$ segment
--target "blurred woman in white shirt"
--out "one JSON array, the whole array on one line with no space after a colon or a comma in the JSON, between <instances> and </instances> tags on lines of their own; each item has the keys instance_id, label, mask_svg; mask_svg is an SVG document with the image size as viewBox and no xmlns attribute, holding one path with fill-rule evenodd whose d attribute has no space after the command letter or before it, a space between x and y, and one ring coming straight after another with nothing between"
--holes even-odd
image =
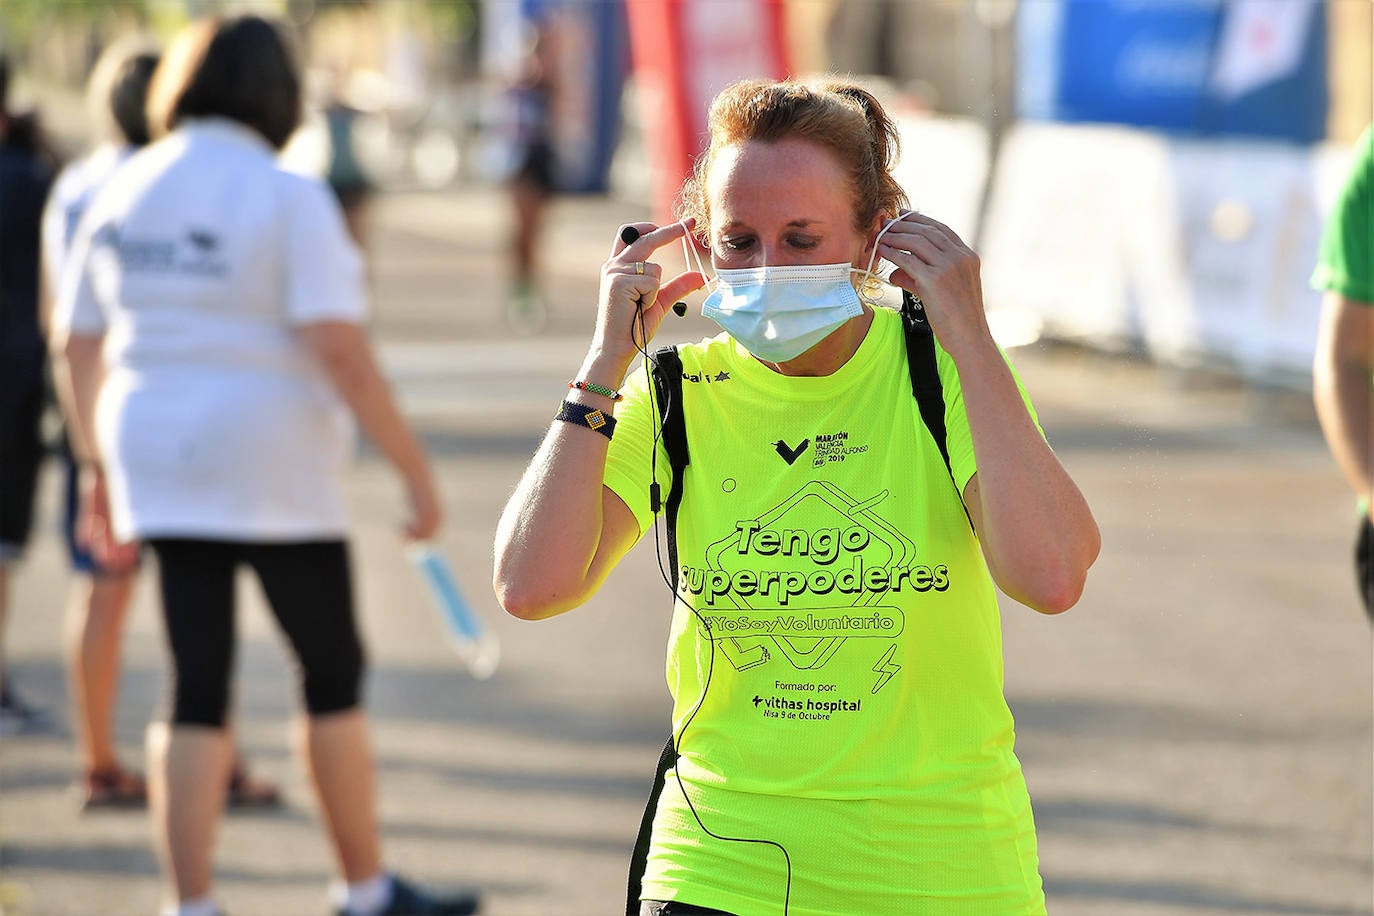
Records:
<instances>
[{"instance_id":1,"label":"blurred woman in white shirt","mask_svg":"<svg viewBox=\"0 0 1374 916\"><path fill-rule=\"evenodd\" d=\"M147 803L143 776L122 766L116 753L113 728L123 632L138 567L137 543L100 563L92 556L76 526L79 474L64 440L63 455L64 496L63 529L74 580L65 629L67 674L82 772L79 788L83 810L107 807L137 807ZM102 52L89 80L88 101L93 122L106 125L99 131L100 143L86 155L66 166L56 180L44 209L42 228L42 266L44 326L70 244L82 216L101 188L113 180L123 162L149 142L145 104L148 87L160 55L138 37L113 43ZM272 783L250 776L240 754L236 752L226 800L231 808L280 806L280 790Z\"/></svg>"},{"instance_id":2,"label":"blurred woman in white shirt","mask_svg":"<svg viewBox=\"0 0 1374 916\"><path fill-rule=\"evenodd\" d=\"M234 647L234 575L241 564L253 568L296 658L305 708L301 746L343 881L337 889L341 914L469 913L478 905L471 892L441 900L382 870L366 722L359 702L365 659L355 620L339 472L350 453L354 419L399 473L410 505L406 537L426 540L439 529L440 510L426 455L394 403L362 328L365 306L361 264L335 201L322 183L279 169L274 157L301 120L300 78L288 44L276 26L255 16L197 23L178 36L155 73L147 105L156 142L132 157L83 217L62 276L53 325L59 386L70 409L74 453L84 469L83 514L98 556L134 539L150 545L157 556L163 612L175 672L168 721L148 728L149 784L154 831L179 916L219 913L211 896L213 840L233 753L226 721Z\"/></svg>"}]
</instances>

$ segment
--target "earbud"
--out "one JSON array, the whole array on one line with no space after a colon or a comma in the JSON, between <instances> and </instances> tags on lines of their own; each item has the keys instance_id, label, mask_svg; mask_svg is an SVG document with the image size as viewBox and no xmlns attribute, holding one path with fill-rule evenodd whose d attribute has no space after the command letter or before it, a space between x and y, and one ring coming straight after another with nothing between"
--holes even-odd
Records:
<instances>
[{"instance_id":1,"label":"earbud","mask_svg":"<svg viewBox=\"0 0 1374 916\"><path fill-rule=\"evenodd\" d=\"M622 242L627 245L632 244L640 238L641 234L637 228L631 225L627 225L621 231L619 236ZM687 303L681 300L673 304L672 309L677 316L682 317L686 315L687 311Z\"/></svg>"}]
</instances>

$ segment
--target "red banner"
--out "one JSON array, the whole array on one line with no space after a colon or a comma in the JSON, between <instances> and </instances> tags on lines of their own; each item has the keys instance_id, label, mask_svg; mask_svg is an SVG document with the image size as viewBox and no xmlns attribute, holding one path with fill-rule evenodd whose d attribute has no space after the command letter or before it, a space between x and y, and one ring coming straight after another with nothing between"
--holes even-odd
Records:
<instances>
[{"instance_id":1,"label":"red banner","mask_svg":"<svg viewBox=\"0 0 1374 916\"><path fill-rule=\"evenodd\" d=\"M670 220L676 198L697 154L707 145L707 108L717 92L732 83L745 78L785 78L790 72L786 52L782 0L626 0L634 75L639 95L641 121L653 176L654 215L661 223Z\"/></svg>"}]
</instances>

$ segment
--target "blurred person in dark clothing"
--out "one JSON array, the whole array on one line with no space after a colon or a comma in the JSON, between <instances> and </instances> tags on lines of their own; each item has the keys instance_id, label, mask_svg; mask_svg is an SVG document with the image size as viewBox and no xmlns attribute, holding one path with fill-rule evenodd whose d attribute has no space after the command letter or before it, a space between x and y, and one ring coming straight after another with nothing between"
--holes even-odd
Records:
<instances>
[{"instance_id":1,"label":"blurred person in dark clothing","mask_svg":"<svg viewBox=\"0 0 1374 916\"><path fill-rule=\"evenodd\" d=\"M556 93L556 31L552 11L533 14L524 22L526 43L521 66L509 95L514 129L514 169L508 181L514 220L510 245L513 279L506 313L513 330L525 333L539 332L547 322L547 306L539 278L539 245L551 197L556 187L557 158L553 134L553 115Z\"/></svg>"},{"instance_id":2,"label":"blurred person in dark clothing","mask_svg":"<svg viewBox=\"0 0 1374 916\"><path fill-rule=\"evenodd\" d=\"M358 119L362 113L346 101L344 89L345 72L338 68L331 76L331 87L322 113L328 137L329 155L325 178L340 204L351 236L366 257L368 249L368 212L374 188L357 156L355 141Z\"/></svg>"},{"instance_id":3,"label":"blurred person in dark clothing","mask_svg":"<svg viewBox=\"0 0 1374 916\"><path fill-rule=\"evenodd\" d=\"M54 161L46 151L36 113L12 113L8 100L10 69L8 60L0 54L0 735L18 734L45 728L49 717L21 700L3 671L8 580L12 569L22 555L32 526L38 472L44 452L40 426L45 405L46 350L39 317L39 257L41 213L54 176Z\"/></svg>"},{"instance_id":4,"label":"blurred person in dark clothing","mask_svg":"<svg viewBox=\"0 0 1374 916\"><path fill-rule=\"evenodd\" d=\"M350 450L355 421L397 471L410 510L404 536L425 541L440 528L441 511L427 456L395 404L363 329L366 305L361 263L336 202L322 182L286 171L275 158L301 120L301 75L288 37L264 18L246 16L197 22L178 35L154 73L147 104L153 143L132 157L86 212L73 240L54 311L55 376L72 424L72 448L93 482L81 506L98 560L139 539L156 554L162 611L174 672L167 719L150 726L147 737L149 797L155 845L172 900L166 916L215 916L220 913L212 894L214 841L234 752L228 719L235 648L235 579L241 566L253 569L294 657L304 709L298 724L299 748L340 876L335 901L342 916L473 913L479 900L471 891L440 898L383 869L374 790L374 764L362 702L365 656L354 607L347 518L339 478Z\"/></svg>"},{"instance_id":5,"label":"blurred person in dark clothing","mask_svg":"<svg viewBox=\"0 0 1374 916\"><path fill-rule=\"evenodd\" d=\"M102 564L88 550L86 532L76 531L77 502L84 481L64 443L65 491L64 531L70 563L77 577L66 626L66 657L74 724L80 748L82 768L80 795L83 808L140 806L146 802L146 784L140 775L120 765L115 748L113 731L123 631L140 557L136 545L127 545ZM102 188L111 183L129 156L149 142L145 105L147 90L159 56L142 41L135 39L114 43L103 52L89 80L88 100L92 122L101 125L99 144L88 154L61 170L44 210L42 235L44 306L49 307L72 239L82 216ZM274 785L249 777L239 758L230 779L228 803L234 808L280 805L280 792ZM97 485L87 474L86 487Z\"/></svg>"}]
</instances>

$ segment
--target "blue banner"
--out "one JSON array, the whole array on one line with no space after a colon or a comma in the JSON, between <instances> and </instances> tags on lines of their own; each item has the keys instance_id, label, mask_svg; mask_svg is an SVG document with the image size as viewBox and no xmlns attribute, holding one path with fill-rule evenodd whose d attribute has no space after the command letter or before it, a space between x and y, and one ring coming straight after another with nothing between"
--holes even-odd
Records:
<instances>
[{"instance_id":1,"label":"blue banner","mask_svg":"<svg viewBox=\"0 0 1374 916\"><path fill-rule=\"evenodd\" d=\"M1018 110L1025 117L1055 121L1120 123L1200 135L1243 135L1314 143L1325 136L1327 105L1325 7L1316 0L1038 0L1020 5L1018 16Z\"/></svg>"},{"instance_id":2,"label":"blue banner","mask_svg":"<svg viewBox=\"0 0 1374 916\"><path fill-rule=\"evenodd\" d=\"M609 186L609 170L619 135L621 97L628 66L628 31L623 0L522 0L522 15L555 31L557 68L557 98L552 115L551 129L555 144L555 182L560 191L578 193L604 192Z\"/></svg>"}]
</instances>

